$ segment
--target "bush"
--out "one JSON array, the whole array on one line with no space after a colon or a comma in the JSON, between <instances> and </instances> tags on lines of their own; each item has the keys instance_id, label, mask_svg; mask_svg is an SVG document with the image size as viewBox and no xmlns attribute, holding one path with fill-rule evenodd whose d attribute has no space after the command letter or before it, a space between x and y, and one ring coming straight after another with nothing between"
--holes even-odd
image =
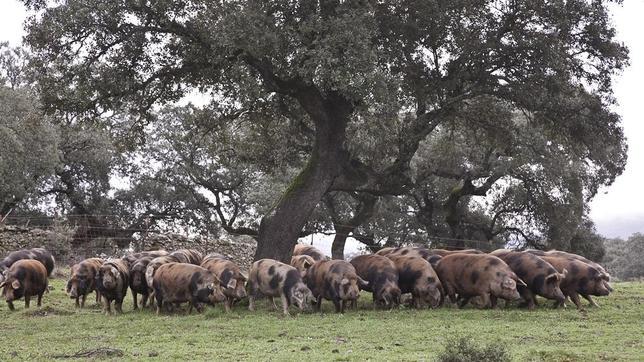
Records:
<instances>
[{"instance_id":1,"label":"bush","mask_svg":"<svg viewBox=\"0 0 644 362\"><path fill-rule=\"evenodd\" d=\"M511 358L505 346L504 346L497 342L484 346L479 345L470 337L461 337L448 340L445 345L445 350L438 356L437 360L441 362L465 362L476 361L480 362L491 361L511 361Z\"/></svg>"}]
</instances>

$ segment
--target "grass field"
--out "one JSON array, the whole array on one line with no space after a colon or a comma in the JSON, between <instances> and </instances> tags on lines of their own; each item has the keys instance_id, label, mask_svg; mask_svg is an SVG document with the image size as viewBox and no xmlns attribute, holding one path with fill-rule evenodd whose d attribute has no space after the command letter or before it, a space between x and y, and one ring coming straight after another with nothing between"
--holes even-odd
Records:
<instances>
[{"instance_id":1,"label":"grass field","mask_svg":"<svg viewBox=\"0 0 644 362\"><path fill-rule=\"evenodd\" d=\"M16 303L17 310L11 313L3 302L0 311L0 328L4 337L0 347L0 360L38 360L56 358L90 357L111 359L196 360L226 359L231 360L432 360L442 351L445 340L459 336L471 336L479 343L499 342L507 346L513 360L557 361L618 360L644 360L644 283L616 283L614 295L597 299L601 308L554 310L544 305L533 311L511 309L489 310L444 308L418 311L401 308L395 311L373 311L370 307L370 296L362 295L360 310L338 315L331 312L332 304L325 301L322 315L314 313L285 317L270 308L265 300L259 302L259 310L253 313L241 307L226 315L221 306L209 308L202 315L181 313L157 317L151 310L133 312L129 293L122 316L104 316L90 297L90 308L75 310L73 303L63 292L64 279L52 280L54 290L45 296L43 307L25 310L23 302Z\"/></svg>"}]
</instances>

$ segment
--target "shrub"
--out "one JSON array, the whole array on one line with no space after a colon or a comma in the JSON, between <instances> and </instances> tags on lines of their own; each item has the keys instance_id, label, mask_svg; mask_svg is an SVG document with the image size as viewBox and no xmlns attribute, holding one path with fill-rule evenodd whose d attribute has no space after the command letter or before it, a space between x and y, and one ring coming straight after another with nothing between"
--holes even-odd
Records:
<instances>
[{"instance_id":1,"label":"shrub","mask_svg":"<svg viewBox=\"0 0 644 362\"><path fill-rule=\"evenodd\" d=\"M463 336L458 338L449 339L445 345L445 350L438 356L437 360L441 362L467 362L474 361L483 362L488 361L492 362L501 361L511 361L511 358L505 346L504 346L497 342L484 346L479 345L470 337Z\"/></svg>"}]
</instances>

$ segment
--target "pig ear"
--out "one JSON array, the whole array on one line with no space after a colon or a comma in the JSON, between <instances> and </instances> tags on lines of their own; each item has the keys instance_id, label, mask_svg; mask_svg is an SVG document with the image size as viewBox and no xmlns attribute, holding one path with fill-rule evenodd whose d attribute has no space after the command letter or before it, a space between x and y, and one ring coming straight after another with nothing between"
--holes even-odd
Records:
<instances>
[{"instance_id":1,"label":"pig ear","mask_svg":"<svg viewBox=\"0 0 644 362\"><path fill-rule=\"evenodd\" d=\"M2 288L6 285L6 281L4 281L0 283L0 288Z\"/></svg>"},{"instance_id":2,"label":"pig ear","mask_svg":"<svg viewBox=\"0 0 644 362\"><path fill-rule=\"evenodd\" d=\"M527 287L527 285L524 281L519 278L518 277L516 281L517 285L521 285L522 286Z\"/></svg>"},{"instance_id":3,"label":"pig ear","mask_svg":"<svg viewBox=\"0 0 644 362\"><path fill-rule=\"evenodd\" d=\"M248 280L248 275L240 272L240 274L243 280L242 281L244 282Z\"/></svg>"},{"instance_id":4,"label":"pig ear","mask_svg":"<svg viewBox=\"0 0 644 362\"><path fill-rule=\"evenodd\" d=\"M237 285L237 280L232 278L231 278L226 286L227 289L234 289Z\"/></svg>"},{"instance_id":5,"label":"pig ear","mask_svg":"<svg viewBox=\"0 0 644 362\"><path fill-rule=\"evenodd\" d=\"M545 280L547 283L556 282L560 276L559 273L556 272L551 274L547 276L546 276Z\"/></svg>"},{"instance_id":6,"label":"pig ear","mask_svg":"<svg viewBox=\"0 0 644 362\"><path fill-rule=\"evenodd\" d=\"M116 275L120 275L119 274L118 270L114 267L111 268L112 273L116 276Z\"/></svg>"},{"instance_id":7,"label":"pig ear","mask_svg":"<svg viewBox=\"0 0 644 362\"><path fill-rule=\"evenodd\" d=\"M304 260L303 265L304 268L306 269L310 268L313 264L312 262L308 260Z\"/></svg>"},{"instance_id":8,"label":"pig ear","mask_svg":"<svg viewBox=\"0 0 644 362\"><path fill-rule=\"evenodd\" d=\"M562 278L565 278L567 276L568 272L568 270L564 268L562 271L561 276L562 274Z\"/></svg>"},{"instance_id":9,"label":"pig ear","mask_svg":"<svg viewBox=\"0 0 644 362\"><path fill-rule=\"evenodd\" d=\"M343 278L340 283L341 285L345 285L350 283L350 280L347 278Z\"/></svg>"},{"instance_id":10,"label":"pig ear","mask_svg":"<svg viewBox=\"0 0 644 362\"><path fill-rule=\"evenodd\" d=\"M14 280L11 284L12 288L15 289L19 289L21 285L20 281L18 280Z\"/></svg>"},{"instance_id":11,"label":"pig ear","mask_svg":"<svg viewBox=\"0 0 644 362\"><path fill-rule=\"evenodd\" d=\"M358 280L358 284L361 289L368 287L369 283L369 282L362 279L363 278L358 277L357 280Z\"/></svg>"}]
</instances>

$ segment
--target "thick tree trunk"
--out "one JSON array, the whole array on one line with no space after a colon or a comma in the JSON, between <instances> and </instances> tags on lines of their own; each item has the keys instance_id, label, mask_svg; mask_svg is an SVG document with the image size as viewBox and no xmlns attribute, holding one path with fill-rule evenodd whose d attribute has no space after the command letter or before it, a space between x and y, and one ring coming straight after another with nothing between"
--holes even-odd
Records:
<instances>
[{"instance_id":1,"label":"thick tree trunk","mask_svg":"<svg viewBox=\"0 0 644 362\"><path fill-rule=\"evenodd\" d=\"M255 260L266 258L276 259L288 263L292 254L292 250L302 229L313 211L324 195L341 172L343 162L349 158L344 148L346 127L351 111L351 106L346 102L340 99L323 99L320 94L310 90L309 94L300 94L300 102L314 120L316 125L316 136L313 151L307 165L293 181L270 212L262 218L260 225L257 250L255 256Z\"/></svg>"},{"instance_id":2,"label":"thick tree trunk","mask_svg":"<svg viewBox=\"0 0 644 362\"><path fill-rule=\"evenodd\" d=\"M355 215L349 220L343 223L335 223L334 228L336 233L332 245L332 259L344 260L344 251L347 238L354 230L372 217L377 203L378 198L368 194L362 194L356 198L359 198L359 203Z\"/></svg>"},{"instance_id":3,"label":"thick tree trunk","mask_svg":"<svg viewBox=\"0 0 644 362\"><path fill-rule=\"evenodd\" d=\"M344 252L346 241L349 235L355 228L354 226L336 225L335 228L335 234L331 249L332 253L332 259L336 259L343 260L344 258Z\"/></svg>"}]
</instances>

